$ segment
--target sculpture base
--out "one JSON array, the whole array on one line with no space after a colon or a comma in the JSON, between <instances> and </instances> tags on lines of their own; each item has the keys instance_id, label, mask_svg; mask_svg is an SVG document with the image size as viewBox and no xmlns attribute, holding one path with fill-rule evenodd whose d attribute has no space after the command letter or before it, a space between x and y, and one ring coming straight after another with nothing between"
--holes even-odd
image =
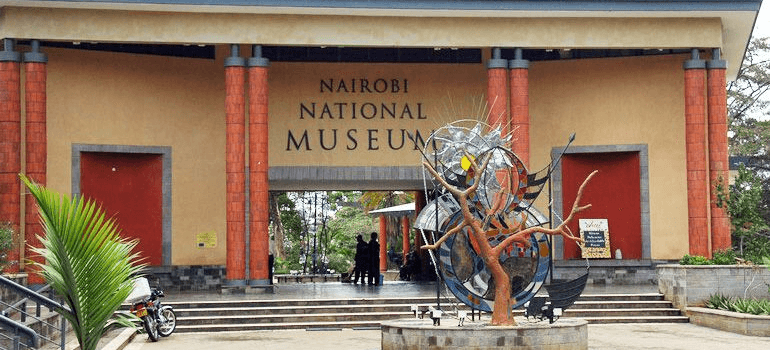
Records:
<instances>
[{"instance_id":1,"label":"sculpture base","mask_svg":"<svg viewBox=\"0 0 770 350\"><path fill-rule=\"evenodd\" d=\"M457 326L458 320L447 318L441 320L442 326L433 326L433 322L429 318L423 319L405 319L383 322L381 330L382 334L382 350L432 349L561 349L588 349L588 342L587 321L581 319L569 318L560 319L551 325L546 321L539 322L529 322L522 318L516 317L517 326L492 326L487 323L475 322L465 322L463 326Z\"/></svg>"}]
</instances>

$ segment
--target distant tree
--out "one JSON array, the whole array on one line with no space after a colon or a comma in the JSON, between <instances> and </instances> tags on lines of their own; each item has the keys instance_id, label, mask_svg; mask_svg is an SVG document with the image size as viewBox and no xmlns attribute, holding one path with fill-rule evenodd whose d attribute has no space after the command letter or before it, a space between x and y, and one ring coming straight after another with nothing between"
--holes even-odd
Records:
<instances>
[{"instance_id":1,"label":"distant tree","mask_svg":"<svg viewBox=\"0 0 770 350\"><path fill-rule=\"evenodd\" d=\"M761 215L763 190L761 180L754 171L749 170L741 164L734 184L730 187L730 200L727 205L731 216L733 248L735 252L745 259L758 264L762 263L763 258L770 257L770 228L766 219Z\"/></svg>"},{"instance_id":2,"label":"distant tree","mask_svg":"<svg viewBox=\"0 0 770 350\"><path fill-rule=\"evenodd\" d=\"M329 267L339 272L348 270L352 266L355 253L356 235L361 234L365 236L369 232L374 231L377 227L374 219L365 213L361 208L350 206L340 207L335 216L328 224L328 241L325 242L327 249L327 255L329 262Z\"/></svg>"},{"instance_id":3,"label":"distant tree","mask_svg":"<svg viewBox=\"0 0 770 350\"><path fill-rule=\"evenodd\" d=\"M770 54L770 38L758 38L751 41L735 80L728 83L727 98L727 105L730 136L730 149L731 155L757 156L769 156L768 150L770 138L770 125L767 121L770 116L768 108L770 104Z\"/></svg>"},{"instance_id":4,"label":"distant tree","mask_svg":"<svg viewBox=\"0 0 770 350\"><path fill-rule=\"evenodd\" d=\"M770 222L770 38L755 38L751 42L747 50L741 67L738 72L736 79L728 84L727 99L728 97L729 151L731 156L743 157L747 170L753 172L759 182L758 186L751 187L751 191L759 191L760 195L758 204L754 208L763 218L765 222ZM731 191L739 194L749 187L732 187Z\"/></svg>"}]
</instances>

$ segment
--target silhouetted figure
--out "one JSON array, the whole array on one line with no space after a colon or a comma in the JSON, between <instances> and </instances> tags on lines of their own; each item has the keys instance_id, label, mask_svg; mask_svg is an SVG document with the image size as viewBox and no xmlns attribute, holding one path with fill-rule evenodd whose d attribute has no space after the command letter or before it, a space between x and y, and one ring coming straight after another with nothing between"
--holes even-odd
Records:
<instances>
[{"instance_id":1,"label":"silhouetted figure","mask_svg":"<svg viewBox=\"0 0 770 350\"><path fill-rule=\"evenodd\" d=\"M369 258L368 285L379 285L379 277L380 273L379 269L380 261L380 245L377 241L377 235L376 231L371 233L371 238L368 244Z\"/></svg>"},{"instance_id":2,"label":"silhouetted figure","mask_svg":"<svg viewBox=\"0 0 770 350\"><path fill-rule=\"evenodd\" d=\"M363 239L361 233L356 236L357 243L356 248L355 260L354 275L353 283L357 284L360 276L362 284L366 284L366 278L367 272L369 268L369 259L368 244Z\"/></svg>"}]
</instances>

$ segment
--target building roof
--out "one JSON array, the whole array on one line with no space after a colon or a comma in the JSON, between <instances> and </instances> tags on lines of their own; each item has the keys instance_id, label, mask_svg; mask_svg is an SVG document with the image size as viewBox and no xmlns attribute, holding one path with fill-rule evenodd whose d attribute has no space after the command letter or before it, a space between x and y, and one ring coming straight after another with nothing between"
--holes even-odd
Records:
<instances>
[{"instance_id":1,"label":"building roof","mask_svg":"<svg viewBox=\"0 0 770 350\"><path fill-rule=\"evenodd\" d=\"M3 15L0 19L0 35L6 38L94 42L124 42L190 44L232 44L411 47L508 47L562 49L660 49L721 48L723 57L728 63L728 79L734 78L743 59L762 0L528 0L209 0L0 0ZM532 26L534 20L547 20L538 26ZM301 16L307 16L307 23L300 21ZM435 35L436 30L444 31L443 35Z\"/></svg>"},{"instance_id":2,"label":"building roof","mask_svg":"<svg viewBox=\"0 0 770 350\"><path fill-rule=\"evenodd\" d=\"M409 203L385 208L369 211L369 214L385 215L392 216L401 216L412 215L415 211L415 203Z\"/></svg>"}]
</instances>

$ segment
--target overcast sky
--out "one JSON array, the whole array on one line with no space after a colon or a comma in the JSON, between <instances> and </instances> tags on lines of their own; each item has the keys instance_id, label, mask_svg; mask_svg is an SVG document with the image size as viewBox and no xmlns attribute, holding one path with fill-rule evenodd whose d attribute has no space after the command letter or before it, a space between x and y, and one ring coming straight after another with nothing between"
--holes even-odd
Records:
<instances>
[{"instance_id":1,"label":"overcast sky","mask_svg":"<svg viewBox=\"0 0 770 350\"><path fill-rule=\"evenodd\" d=\"M764 0L761 7L759 14L756 21L754 30L752 36L755 37L770 37L770 0Z\"/></svg>"}]
</instances>

